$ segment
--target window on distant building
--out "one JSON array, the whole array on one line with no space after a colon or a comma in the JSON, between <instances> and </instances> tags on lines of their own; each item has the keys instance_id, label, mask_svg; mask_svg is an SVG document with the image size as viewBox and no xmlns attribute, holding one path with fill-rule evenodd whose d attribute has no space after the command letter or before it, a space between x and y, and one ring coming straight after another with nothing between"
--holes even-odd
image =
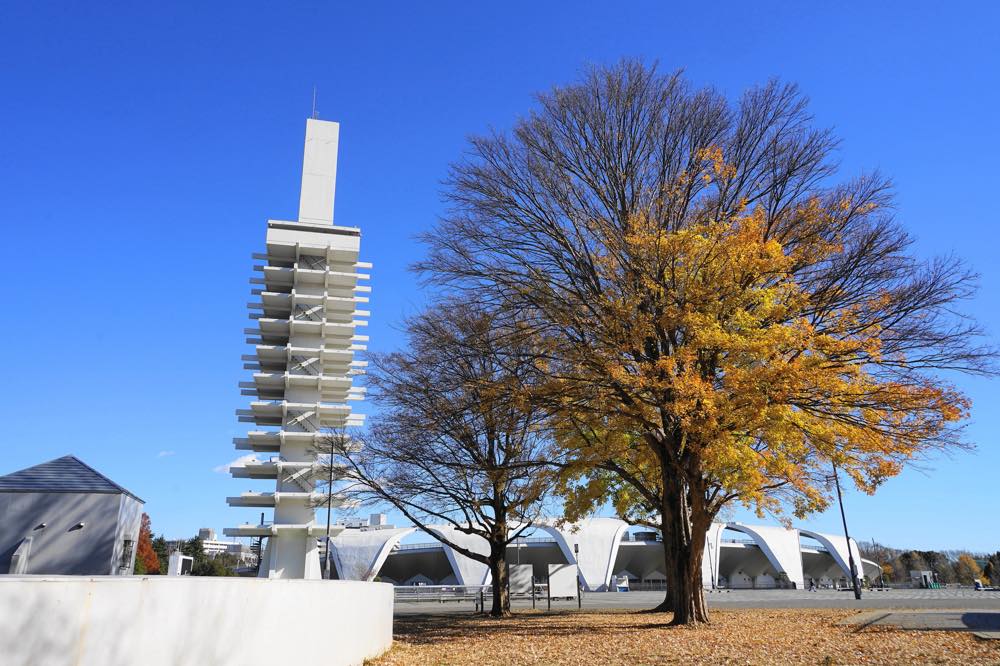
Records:
<instances>
[{"instance_id":1,"label":"window on distant building","mask_svg":"<svg viewBox=\"0 0 1000 666\"><path fill-rule=\"evenodd\" d=\"M120 569L124 571L128 569L131 563L133 548L133 540L124 540L120 562Z\"/></svg>"}]
</instances>

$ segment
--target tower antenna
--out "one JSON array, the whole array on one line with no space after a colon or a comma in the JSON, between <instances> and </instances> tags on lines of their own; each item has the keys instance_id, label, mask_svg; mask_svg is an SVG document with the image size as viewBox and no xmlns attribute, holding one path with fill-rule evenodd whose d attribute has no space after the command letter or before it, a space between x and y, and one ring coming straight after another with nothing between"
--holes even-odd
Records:
<instances>
[{"instance_id":1,"label":"tower antenna","mask_svg":"<svg viewBox=\"0 0 1000 666\"><path fill-rule=\"evenodd\" d=\"M317 95L317 89L316 85L313 86L312 109L312 114L311 116L313 120L318 118L316 105Z\"/></svg>"}]
</instances>

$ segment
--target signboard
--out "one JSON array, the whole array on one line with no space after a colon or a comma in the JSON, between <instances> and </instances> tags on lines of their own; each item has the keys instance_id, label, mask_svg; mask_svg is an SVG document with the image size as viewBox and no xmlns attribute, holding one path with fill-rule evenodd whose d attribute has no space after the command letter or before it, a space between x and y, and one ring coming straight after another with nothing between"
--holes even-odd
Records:
<instances>
[{"instance_id":1,"label":"signboard","mask_svg":"<svg viewBox=\"0 0 1000 666\"><path fill-rule=\"evenodd\" d=\"M575 564L548 564L548 572L549 598L575 598L577 595L577 568Z\"/></svg>"},{"instance_id":2,"label":"signboard","mask_svg":"<svg viewBox=\"0 0 1000 666\"><path fill-rule=\"evenodd\" d=\"M510 593L513 595L518 594L530 595L532 590L533 578L533 565L529 564L513 564L508 566L509 586Z\"/></svg>"}]
</instances>

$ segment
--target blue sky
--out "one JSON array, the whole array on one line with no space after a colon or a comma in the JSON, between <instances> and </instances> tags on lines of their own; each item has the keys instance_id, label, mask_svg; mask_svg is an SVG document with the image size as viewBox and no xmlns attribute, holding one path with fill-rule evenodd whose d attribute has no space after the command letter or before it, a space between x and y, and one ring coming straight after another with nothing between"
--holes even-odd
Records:
<instances>
[{"instance_id":1,"label":"blue sky","mask_svg":"<svg viewBox=\"0 0 1000 666\"><path fill-rule=\"evenodd\" d=\"M243 433L233 411L246 405L239 394L252 252L262 249L265 219L296 217L304 125L316 84L320 117L342 123L335 222L363 228L363 259L374 262L371 334L374 350L399 345L398 321L417 310L425 298L405 268L424 251L411 237L432 224L441 211L440 183L449 162L462 154L467 135L508 126L531 107L533 92L573 80L585 64L641 55L731 95L773 76L800 83L820 124L834 127L844 141L839 154L845 175L877 167L896 179L899 217L917 237L920 254L957 253L981 273L982 291L969 310L1000 336L997 214L993 203L1000 139L995 113L1000 99L1000 4L992 3L752 3L369 3L5 3L0 30L0 196L3 218L0 266L3 288L0 474L72 452L144 498L156 532L179 537L244 521L253 511L227 508L223 499L252 485L212 470L236 457L230 438ZM999 403L996 381L958 378L975 403L968 435L978 452L937 459L886 484L874 499L852 492L845 498L853 535L898 546L1000 550L995 516L1000 497ZM838 531L840 518L831 512L808 521L817 530Z\"/></svg>"}]
</instances>

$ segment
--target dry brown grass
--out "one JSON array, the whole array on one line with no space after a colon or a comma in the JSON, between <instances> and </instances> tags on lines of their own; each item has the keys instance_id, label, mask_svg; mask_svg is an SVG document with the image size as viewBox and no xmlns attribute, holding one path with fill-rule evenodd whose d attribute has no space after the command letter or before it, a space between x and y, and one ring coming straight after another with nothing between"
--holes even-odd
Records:
<instances>
[{"instance_id":1,"label":"dry brown grass","mask_svg":"<svg viewBox=\"0 0 1000 666\"><path fill-rule=\"evenodd\" d=\"M478 666L521 664L887 664L1000 664L1000 641L983 641L968 633L911 631L882 628L862 628L836 625L837 621L852 615L854 611L832 610L714 610L711 625L692 629L667 627L669 616L620 612L551 613L519 612L510 621L457 615L397 617L395 621L395 647L372 665L474 664Z\"/></svg>"}]
</instances>

